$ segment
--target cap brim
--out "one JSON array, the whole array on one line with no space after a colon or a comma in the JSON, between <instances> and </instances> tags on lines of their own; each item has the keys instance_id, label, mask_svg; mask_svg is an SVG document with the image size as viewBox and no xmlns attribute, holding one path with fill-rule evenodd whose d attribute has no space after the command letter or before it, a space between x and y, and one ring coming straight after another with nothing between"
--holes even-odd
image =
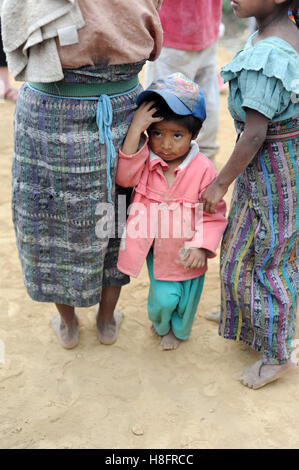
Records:
<instances>
[{"instance_id":1,"label":"cap brim","mask_svg":"<svg viewBox=\"0 0 299 470\"><path fill-rule=\"evenodd\" d=\"M139 105L148 97L153 94L156 94L162 97L169 107L175 114L182 115L191 115L192 111L178 98L174 95L170 93L163 90L155 90L147 89L139 94L136 101L137 105Z\"/></svg>"}]
</instances>

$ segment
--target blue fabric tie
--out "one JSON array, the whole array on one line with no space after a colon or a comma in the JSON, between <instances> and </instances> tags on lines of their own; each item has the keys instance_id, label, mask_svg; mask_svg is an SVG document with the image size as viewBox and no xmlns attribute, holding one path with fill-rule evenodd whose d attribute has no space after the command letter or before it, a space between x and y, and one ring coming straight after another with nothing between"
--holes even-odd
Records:
<instances>
[{"instance_id":1,"label":"blue fabric tie","mask_svg":"<svg viewBox=\"0 0 299 470\"><path fill-rule=\"evenodd\" d=\"M115 167L116 153L113 143L114 137L111 131L111 127L113 115L113 111L109 95L103 94L100 97L96 96L72 97L73 96L58 96L36 89L28 83L29 88L45 95L62 99L85 100L94 100L98 101L97 108L96 120L99 131L99 142L106 146L106 151L107 155L106 159L107 171L107 198L109 203L113 203L111 195L112 186L111 169ZM111 97L123 96L137 89L140 84L128 91L122 93L111 95Z\"/></svg>"},{"instance_id":2,"label":"blue fabric tie","mask_svg":"<svg viewBox=\"0 0 299 470\"><path fill-rule=\"evenodd\" d=\"M111 193L112 187L111 168L114 168L116 156L116 152L113 143L114 137L111 131L111 127L113 114L112 107L109 97L103 93L98 100L97 112L96 119L99 131L99 140L100 144L105 144L106 148L107 160L107 182L108 202L112 203Z\"/></svg>"}]
</instances>

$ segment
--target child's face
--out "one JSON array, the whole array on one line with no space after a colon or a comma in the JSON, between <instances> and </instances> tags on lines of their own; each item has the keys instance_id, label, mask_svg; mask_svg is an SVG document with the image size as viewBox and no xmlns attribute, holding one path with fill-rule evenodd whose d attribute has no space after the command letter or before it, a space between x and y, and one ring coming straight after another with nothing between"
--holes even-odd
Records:
<instances>
[{"instance_id":1,"label":"child's face","mask_svg":"<svg viewBox=\"0 0 299 470\"><path fill-rule=\"evenodd\" d=\"M189 152L192 135L190 131L184 126L174 121L166 121L164 120L159 122L152 124L148 130L149 140L149 144L152 151L166 162L170 162L178 160L178 163L183 161Z\"/></svg>"},{"instance_id":2,"label":"child's face","mask_svg":"<svg viewBox=\"0 0 299 470\"><path fill-rule=\"evenodd\" d=\"M246 18L251 16L260 17L266 16L274 11L281 0L235 0L231 2L231 4L233 9L236 16L240 18Z\"/></svg>"}]
</instances>

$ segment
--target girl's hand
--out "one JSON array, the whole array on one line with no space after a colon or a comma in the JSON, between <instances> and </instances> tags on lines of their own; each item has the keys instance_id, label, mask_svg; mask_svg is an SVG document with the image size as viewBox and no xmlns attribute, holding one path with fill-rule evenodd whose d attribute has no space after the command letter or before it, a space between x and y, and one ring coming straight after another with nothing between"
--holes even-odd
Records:
<instances>
[{"instance_id":1,"label":"girl's hand","mask_svg":"<svg viewBox=\"0 0 299 470\"><path fill-rule=\"evenodd\" d=\"M200 201L203 205L203 209L205 212L212 213L217 213L216 209L217 205L226 193L228 189L228 187L227 186L223 186L218 183L216 178L216 180L208 186L202 194L201 197Z\"/></svg>"},{"instance_id":2,"label":"girl's hand","mask_svg":"<svg viewBox=\"0 0 299 470\"><path fill-rule=\"evenodd\" d=\"M158 110L155 106L154 100L149 102L143 102L137 110L135 111L132 122L130 127L141 135L143 133L147 130L149 126L155 122L163 121L163 117L152 117Z\"/></svg>"},{"instance_id":3,"label":"girl's hand","mask_svg":"<svg viewBox=\"0 0 299 470\"><path fill-rule=\"evenodd\" d=\"M207 254L205 249L197 248L190 248L189 250L188 248L186 255L182 259L182 263L184 264L185 268L194 269L203 267L205 265L206 261Z\"/></svg>"}]
</instances>

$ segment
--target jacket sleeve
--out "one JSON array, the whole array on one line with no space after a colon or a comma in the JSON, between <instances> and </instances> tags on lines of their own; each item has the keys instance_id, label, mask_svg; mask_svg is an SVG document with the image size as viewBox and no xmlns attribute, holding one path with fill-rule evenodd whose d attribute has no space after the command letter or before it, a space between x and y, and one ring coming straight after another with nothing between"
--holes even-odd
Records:
<instances>
[{"instance_id":1,"label":"jacket sleeve","mask_svg":"<svg viewBox=\"0 0 299 470\"><path fill-rule=\"evenodd\" d=\"M227 224L227 220L225 216L226 210L226 204L223 198L221 199L216 208L216 214L208 213L202 210L202 204L199 204L198 215L195 227L196 232L192 240L185 243L185 248L201 248L205 249L209 252L208 257L211 258L215 257L217 248L220 242ZM203 178L199 195L199 201L203 191L216 179L216 172L214 168L211 167L207 169Z\"/></svg>"},{"instance_id":2,"label":"jacket sleeve","mask_svg":"<svg viewBox=\"0 0 299 470\"><path fill-rule=\"evenodd\" d=\"M132 187L136 186L139 182L146 163L149 157L148 139L147 138L144 144L135 154L131 155L125 155L120 149L118 155L118 163L116 175L116 183L121 186L126 187Z\"/></svg>"}]
</instances>

